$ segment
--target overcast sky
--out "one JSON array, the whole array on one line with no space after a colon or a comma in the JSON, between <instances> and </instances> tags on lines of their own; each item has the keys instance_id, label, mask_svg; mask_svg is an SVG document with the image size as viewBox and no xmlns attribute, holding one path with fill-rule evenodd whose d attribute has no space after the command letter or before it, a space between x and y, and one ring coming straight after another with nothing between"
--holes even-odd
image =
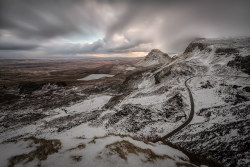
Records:
<instances>
[{"instance_id":1,"label":"overcast sky","mask_svg":"<svg viewBox=\"0 0 250 167\"><path fill-rule=\"evenodd\" d=\"M181 1L175 0L76 0L0 0L0 58L25 58L58 57L91 56L142 56L153 48L158 48L165 52L182 52L190 40L199 37L212 38L246 36L250 36L250 0L185 0Z\"/></svg>"}]
</instances>

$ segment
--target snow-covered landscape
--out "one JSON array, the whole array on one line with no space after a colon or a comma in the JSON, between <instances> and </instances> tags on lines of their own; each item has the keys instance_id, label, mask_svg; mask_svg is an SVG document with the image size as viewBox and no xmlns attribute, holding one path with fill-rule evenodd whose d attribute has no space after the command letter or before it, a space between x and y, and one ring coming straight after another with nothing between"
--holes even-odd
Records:
<instances>
[{"instance_id":1,"label":"snow-covered landscape","mask_svg":"<svg viewBox=\"0 0 250 167\"><path fill-rule=\"evenodd\" d=\"M249 143L250 139L250 72L249 66L250 38L240 38L238 39L199 39L190 43L184 53L172 58L155 49L148 54L145 59L136 64L137 68L129 67L123 71L132 71L120 85L114 89L106 88L98 92L88 91L90 86L74 86L60 87L56 85L45 85L39 90L33 91L30 95L22 93L22 100L15 103L2 105L0 119L0 166L146 166L208 166L230 166L246 167L250 165ZM99 74L92 74L81 80L91 80L103 77L117 77L113 75ZM50 107L50 102L44 104L42 100L49 99L53 96L55 98ZM165 138L160 138L174 131L175 129L179 130ZM72 99L65 104L65 98ZM194 103L193 110L190 103ZM93 90L98 88L93 86ZM31 100L35 98L35 103Z\"/></svg>"},{"instance_id":2,"label":"snow-covered landscape","mask_svg":"<svg viewBox=\"0 0 250 167\"><path fill-rule=\"evenodd\" d=\"M250 0L191 0L185 1L165 0L17 0L0 0L0 167L250 167Z\"/></svg>"}]
</instances>

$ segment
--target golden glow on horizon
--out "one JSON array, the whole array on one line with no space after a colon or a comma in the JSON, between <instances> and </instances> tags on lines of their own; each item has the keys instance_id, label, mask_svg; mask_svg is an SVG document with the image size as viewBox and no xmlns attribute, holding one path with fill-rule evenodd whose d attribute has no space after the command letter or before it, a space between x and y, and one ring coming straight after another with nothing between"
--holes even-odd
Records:
<instances>
[{"instance_id":1,"label":"golden glow on horizon","mask_svg":"<svg viewBox=\"0 0 250 167\"><path fill-rule=\"evenodd\" d=\"M108 54L110 53L102 54L77 54L77 56L86 56L101 57L142 57L146 56L148 52L130 52L126 53L112 53Z\"/></svg>"}]
</instances>

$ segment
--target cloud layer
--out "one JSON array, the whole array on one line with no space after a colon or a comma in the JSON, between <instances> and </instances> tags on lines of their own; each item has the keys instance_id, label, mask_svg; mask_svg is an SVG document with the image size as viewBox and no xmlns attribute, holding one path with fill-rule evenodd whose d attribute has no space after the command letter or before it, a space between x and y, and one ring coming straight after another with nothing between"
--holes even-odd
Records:
<instances>
[{"instance_id":1,"label":"cloud layer","mask_svg":"<svg viewBox=\"0 0 250 167\"><path fill-rule=\"evenodd\" d=\"M49 56L58 55L66 56L90 54L105 54L109 55L115 53L144 52L154 48L158 48L167 52L182 51L189 41L196 37L215 37L246 36L250 36L250 24L249 20L250 12L249 8L250 4L248 0L241 0L235 1L231 0L207 1L199 0L181 1L167 0L163 1L157 0L116 0L42 0L0 0L0 57L16 57L26 55L34 55Z\"/></svg>"}]
</instances>

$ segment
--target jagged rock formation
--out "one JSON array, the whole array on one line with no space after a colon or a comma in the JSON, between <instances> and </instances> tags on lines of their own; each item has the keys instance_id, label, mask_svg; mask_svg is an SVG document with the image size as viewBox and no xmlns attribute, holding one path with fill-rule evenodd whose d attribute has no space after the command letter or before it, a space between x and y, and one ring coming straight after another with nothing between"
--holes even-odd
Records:
<instances>
[{"instance_id":1,"label":"jagged rock formation","mask_svg":"<svg viewBox=\"0 0 250 167\"><path fill-rule=\"evenodd\" d=\"M145 66L143 67L149 66L162 64L171 62L172 61L171 57L167 54L163 52L158 49L152 49L144 59L137 63L137 66Z\"/></svg>"}]
</instances>

